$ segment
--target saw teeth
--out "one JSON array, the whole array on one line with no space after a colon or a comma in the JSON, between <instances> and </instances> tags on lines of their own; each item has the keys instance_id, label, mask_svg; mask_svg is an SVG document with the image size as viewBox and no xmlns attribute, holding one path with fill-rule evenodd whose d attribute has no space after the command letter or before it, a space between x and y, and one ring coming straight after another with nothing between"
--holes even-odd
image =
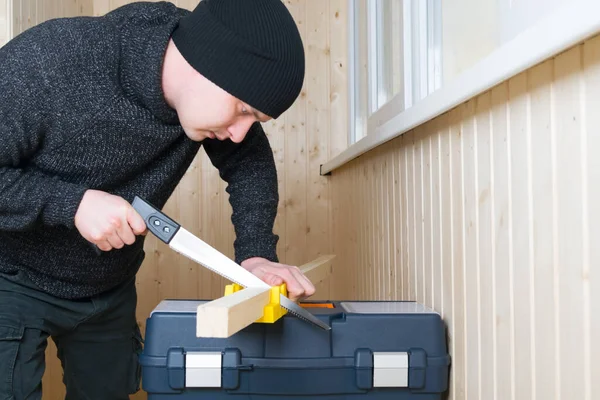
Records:
<instances>
[{"instance_id":1,"label":"saw teeth","mask_svg":"<svg viewBox=\"0 0 600 400\"><path fill-rule=\"evenodd\" d=\"M298 318L312 324L312 321L311 321L307 319L301 315L297 313L292 310L286 308L289 312Z\"/></svg>"}]
</instances>

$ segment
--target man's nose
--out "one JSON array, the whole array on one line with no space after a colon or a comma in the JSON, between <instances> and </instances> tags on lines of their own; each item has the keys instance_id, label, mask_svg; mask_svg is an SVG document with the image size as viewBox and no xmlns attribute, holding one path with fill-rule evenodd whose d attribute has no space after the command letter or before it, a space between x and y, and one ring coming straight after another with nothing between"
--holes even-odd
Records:
<instances>
[{"instance_id":1,"label":"man's nose","mask_svg":"<svg viewBox=\"0 0 600 400\"><path fill-rule=\"evenodd\" d=\"M228 129L231 137L231 140L236 143L240 143L245 137L251 126L255 122L253 118L249 118L239 121L233 125Z\"/></svg>"}]
</instances>

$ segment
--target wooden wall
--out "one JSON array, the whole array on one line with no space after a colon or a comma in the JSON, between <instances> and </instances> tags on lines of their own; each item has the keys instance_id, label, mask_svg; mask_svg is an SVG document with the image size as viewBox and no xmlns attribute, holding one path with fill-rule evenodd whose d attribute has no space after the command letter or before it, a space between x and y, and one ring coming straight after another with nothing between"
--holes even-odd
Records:
<instances>
[{"instance_id":1,"label":"wooden wall","mask_svg":"<svg viewBox=\"0 0 600 400\"><path fill-rule=\"evenodd\" d=\"M439 311L448 325L452 359L451 399L600 399L600 370L594 361L600 354L600 307L600 162L596 155L600 152L600 112L600 38L595 38L521 74L420 127L386 144L333 172L334 248L347 275L344 295L360 299L396 299L417 300Z\"/></svg>"},{"instance_id":2,"label":"wooden wall","mask_svg":"<svg viewBox=\"0 0 600 400\"><path fill-rule=\"evenodd\" d=\"M67 17L81 15L91 15L93 11L93 0L61 0L57 1L39 0L0 0L0 46L4 45L8 40L26 29L46 20L59 17Z\"/></svg>"},{"instance_id":3,"label":"wooden wall","mask_svg":"<svg viewBox=\"0 0 600 400\"><path fill-rule=\"evenodd\" d=\"M11 31L12 29L9 16L13 15L11 11L12 1L10 0L0 0L0 47L4 45L11 36Z\"/></svg>"},{"instance_id":4,"label":"wooden wall","mask_svg":"<svg viewBox=\"0 0 600 400\"><path fill-rule=\"evenodd\" d=\"M278 120L264 125L275 154L279 179L280 201L275 231L280 237L278 252L281 262L298 265L332 251L333 243L330 235L332 221L330 183L328 177L319 176L319 165L343 150L347 144L346 22L347 2L343 0L285 0L286 4L296 19L304 41L307 57L307 72L304 90L295 105ZM182 222L186 228L223 252L233 258L234 231L230 220L231 210L224 184L202 150L165 208L165 212ZM138 276L138 320L143 331L148 314L163 298L213 298L222 296L226 282L211 272L176 254L150 235L147 241L147 258ZM125 0L0 0L0 45L26 28L53 17L77 15L102 15L115 8L130 2ZM44 379L44 400L56 400L64 398L61 367L55 355L56 351L51 341L47 351L47 369ZM329 284L321 284L313 298L326 298L330 296ZM178 0L173 2L182 8L193 9L198 0ZM14 11L9 25L2 16L9 15L9 5ZM135 398L146 398L142 391Z\"/></svg>"}]
</instances>

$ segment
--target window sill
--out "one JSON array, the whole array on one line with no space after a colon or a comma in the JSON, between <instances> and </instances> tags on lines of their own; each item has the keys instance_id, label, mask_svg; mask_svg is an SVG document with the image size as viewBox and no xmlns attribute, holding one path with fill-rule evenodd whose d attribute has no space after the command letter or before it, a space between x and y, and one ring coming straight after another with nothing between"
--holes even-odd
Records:
<instances>
[{"instance_id":1,"label":"window sill","mask_svg":"<svg viewBox=\"0 0 600 400\"><path fill-rule=\"evenodd\" d=\"M406 110L396 114L338 155L321 166L321 174L325 175L367 152L427 122L512 77L561 52L592 36L600 31L600 0L580 0L571 2L560 8L492 53L487 57L449 83Z\"/></svg>"}]
</instances>

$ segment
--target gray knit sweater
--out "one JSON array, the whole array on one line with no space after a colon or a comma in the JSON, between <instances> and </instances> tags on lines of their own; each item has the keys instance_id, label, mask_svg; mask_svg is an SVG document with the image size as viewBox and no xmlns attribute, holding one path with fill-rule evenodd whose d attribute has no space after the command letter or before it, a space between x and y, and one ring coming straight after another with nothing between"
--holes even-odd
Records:
<instances>
[{"instance_id":1,"label":"gray knit sweater","mask_svg":"<svg viewBox=\"0 0 600 400\"><path fill-rule=\"evenodd\" d=\"M260 256L276 261L276 245L278 237L272 233L278 200L276 171L272 151L260 124L256 123L241 144L208 139L199 144L189 140L178 123L177 114L165 103L160 82L162 57L173 29L182 15L187 12L169 3L146 3L136 2L113 11L104 17L85 17L52 20L27 30L0 49L0 271L7 274L23 269L42 290L62 298L83 298L108 290L136 274L143 260L143 237L139 237L134 245L96 255L90 243L82 237L74 226L74 216L85 190L94 189L118 195L131 202L136 194L162 209L202 145L227 186L233 210L232 222L235 228L235 258L238 263L249 257ZM210 203L197 207L211 207Z\"/></svg>"}]
</instances>

